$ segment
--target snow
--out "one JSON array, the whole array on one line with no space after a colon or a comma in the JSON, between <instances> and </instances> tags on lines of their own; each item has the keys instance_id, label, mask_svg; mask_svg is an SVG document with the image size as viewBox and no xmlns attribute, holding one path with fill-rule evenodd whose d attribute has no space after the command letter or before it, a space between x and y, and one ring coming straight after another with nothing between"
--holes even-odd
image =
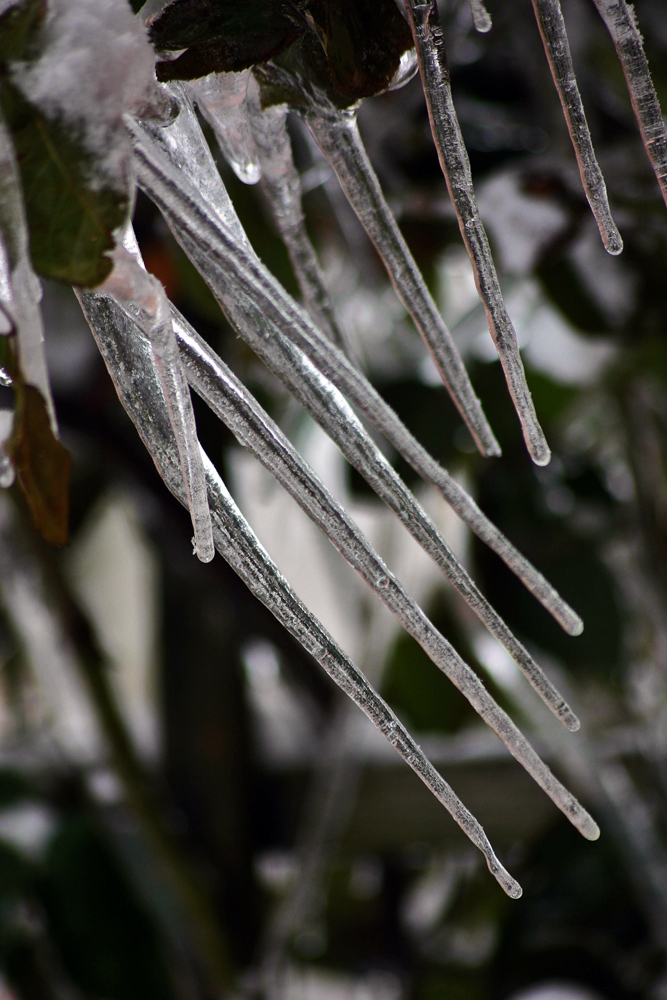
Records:
<instances>
[{"instance_id":1,"label":"snow","mask_svg":"<svg viewBox=\"0 0 667 1000\"><path fill-rule=\"evenodd\" d=\"M126 190L130 148L123 122L123 114L137 111L145 103L154 87L154 54L141 20L134 17L126 0L50 0L44 28L45 44L43 54L34 62L14 63L12 77L27 99L38 106L49 119L65 123L95 158L94 188L110 185L119 190Z\"/></svg>"}]
</instances>

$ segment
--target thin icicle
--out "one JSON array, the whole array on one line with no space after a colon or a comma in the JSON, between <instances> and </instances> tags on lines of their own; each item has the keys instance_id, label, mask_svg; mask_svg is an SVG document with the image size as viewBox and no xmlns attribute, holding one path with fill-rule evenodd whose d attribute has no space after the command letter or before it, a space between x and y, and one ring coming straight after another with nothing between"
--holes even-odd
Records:
<instances>
[{"instance_id":1,"label":"thin icicle","mask_svg":"<svg viewBox=\"0 0 667 1000\"><path fill-rule=\"evenodd\" d=\"M474 532L498 554L570 634L579 634L583 628L581 620L542 576L488 520L462 488L420 445L359 371L305 318L279 285L248 248L201 199L194 187L187 184L187 170L174 170L164 156L170 152L165 136L171 129L149 130L148 135L134 129L140 183L162 210L178 238L220 300L232 323L305 405L316 408L310 412L321 422L316 410L322 406L317 378L290 348L291 339L392 444L425 480L432 483ZM326 429L345 451L347 415L334 409ZM335 399L325 388L322 398ZM170 140L178 134L178 119Z\"/></svg>"},{"instance_id":2,"label":"thin icicle","mask_svg":"<svg viewBox=\"0 0 667 1000\"><path fill-rule=\"evenodd\" d=\"M327 291L314 248L307 232L302 207L300 178L293 161L291 142L286 124L287 104L261 109L257 84L252 76L248 88L248 108L252 132L259 159L263 186L279 231L288 252L306 308L317 326L339 347L349 355L347 340L337 321L331 300Z\"/></svg>"},{"instance_id":3,"label":"thin icicle","mask_svg":"<svg viewBox=\"0 0 667 1000\"><path fill-rule=\"evenodd\" d=\"M575 75L563 16L559 0L532 0L535 14L552 75L559 97L578 164L582 184L589 204L597 223L604 246L610 254L617 255L623 250L623 241L611 215L604 179L596 158Z\"/></svg>"},{"instance_id":4,"label":"thin icicle","mask_svg":"<svg viewBox=\"0 0 667 1000\"><path fill-rule=\"evenodd\" d=\"M383 734L449 812L464 832L485 856L489 868L507 894L514 898L521 896L521 888L500 863L481 826L435 769L386 703L289 587L237 508L213 466L204 454L205 467L216 547L253 593L315 658L332 678ZM80 293L85 313L123 405L133 421L168 488L183 504L187 503L177 450L161 391L153 357L138 335L134 322L112 299L96 293ZM135 391L138 379L142 387L140 394Z\"/></svg>"},{"instance_id":5,"label":"thin icicle","mask_svg":"<svg viewBox=\"0 0 667 1000\"><path fill-rule=\"evenodd\" d=\"M30 256L27 223L19 174L11 137L0 112L0 237L3 242L0 283L0 295L2 299L3 323L10 321L16 332L18 360L22 376L27 383L38 389L45 402L53 433L57 436L58 430L45 355L43 323L40 306L42 294L41 284L33 269Z\"/></svg>"},{"instance_id":6,"label":"thin icicle","mask_svg":"<svg viewBox=\"0 0 667 1000\"><path fill-rule=\"evenodd\" d=\"M212 128L223 155L241 181L247 184L256 184L260 179L261 173L257 150L251 132L246 98L250 69L232 73L213 73L187 85L203 115Z\"/></svg>"},{"instance_id":7,"label":"thin icicle","mask_svg":"<svg viewBox=\"0 0 667 1000\"><path fill-rule=\"evenodd\" d=\"M131 309L142 332L150 344L178 448L183 478L194 531L194 547L197 557L203 562L210 562L215 554L203 465L189 390L183 374L171 320L168 301L160 283L143 269L133 254L120 244L113 252L114 268L100 289L116 300L122 307Z\"/></svg>"},{"instance_id":8,"label":"thin icicle","mask_svg":"<svg viewBox=\"0 0 667 1000\"><path fill-rule=\"evenodd\" d=\"M476 204L469 161L453 102L441 28L436 0L405 0L418 56L431 127L441 166L458 220L461 234L472 264L477 288L486 311L489 329L496 345L510 393L520 420L527 449L536 465L544 466L550 461L550 451L537 417L527 384L514 328L505 306L485 230Z\"/></svg>"},{"instance_id":9,"label":"thin icicle","mask_svg":"<svg viewBox=\"0 0 667 1000\"><path fill-rule=\"evenodd\" d=\"M381 257L399 297L412 317L430 352L443 381L482 454L489 456L500 456L500 447L489 425L452 338L427 288L417 265L384 198L380 185L366 153L357 127L356 110L339 111L333 107L323 108L314 106L308 112L300 111L321 151L333 167L349 201Z\"/></svg>"},{"instance_id":10,"label":"thin icicle","mask_svg":"<svg viewBox=\"0 0 667 1000\"><path fill-rule=\"evenodd\" d=\"M492 19L482 0L469 0L469 4L471 11L474 26L476 31L482 33L486 33L490 31L492 27Z\"/></svg>"},{"instance_id":11,"label":"thin icicle","mask_svg":"<svg viewBox=\"0 0 667 1000\"><path fill-rule=\"evenodd\" d=\"M331 500L288 440L235 376L176 310L172 309L174 329L180 344L188 381L237 437L279 481L339 549L337 522L346 512L336 512L331 506ZM536 691L568 729L575 732L579 727L578 719L532 658L485 599L447 545L428 516L372 442L366 441L363 429L350 409L342 401L337 410L346 409L351 431L344 439L343 452L366 477L381 497L394 511L415 539L432 558L489 630L505 647ZM329 430L326 403L313 414ZM317 493L326 498L319 503L328 505L326 519L318 512Z\"/></svg>"},{"instance_id":12,"label":"thin icicle","mask_svg":"<svg viewBox=\"0 0 667 1000\"><path fill-rule=\"evenodd\" d=\"M667 205L667 130L644 51L642 38L636 22L634 8L624 0L593 0L613 40L624 73L636 119L638 123L644 146L654 170L664 199Z\"/></svg>"}]
</instances>

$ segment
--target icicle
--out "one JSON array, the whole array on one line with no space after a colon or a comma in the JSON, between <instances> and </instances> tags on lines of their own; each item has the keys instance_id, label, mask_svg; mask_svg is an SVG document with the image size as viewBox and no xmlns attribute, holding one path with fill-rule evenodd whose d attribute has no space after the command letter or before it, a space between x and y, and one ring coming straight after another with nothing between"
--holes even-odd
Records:
<instances>
[{"instance_id":1,"label":"icicle","mask_svg":"<svg viewBox=\"0 0 667 1000\"><path fill-rule=\"evenodd\" d=\"M332 107L325 110L314 107L306 113L300 111L320 149L333 167L349 201L378 251L401 300L412 317L427 346L451 396L482 454L492 456L500 455L500 448L489 425L449 331L443 321L384 197L359 135L355 110L338 111Z\"/></svg>"},{"instance_id":2,"label":"icicle","mask_svg":"<svg viewBox=\"0 0 667 1000\"><path fill-rule=\"evenodd\" d=\"M302 209L300 178L293 161L291 143L286 124L287 106L281 105L261 109L257 84L252 76L248 88L248 108L252 132L260 163L263 186L279 231L287 249L307 309L316 325L339 347L349 355L347 340L338 324L330 298L326 289L315 251L309 238Z\"/></svg>"},{"instance_id":3,"label":"icicle","mask_svg":"<svg viewBox=\"0 0 667 1000\"><path fill-rule=\"evenodd\" d=\"M216 547L253 593L315 658L332 678L383 734L449 812L464 832L485 856L489 868L507 894L514 898L521 896L521 888L500 863L481 826L435 769L389 707L316 619L293 592L261 545L233 501L213 466L204 454L205 467ZM187 507L187 501L180 465L153 358L137 332L134 322L112 299L96 293L80 293L82 306L122 402L171 492ZM138 379L142 387L142 394L135 392Z\"/></svg>"},{"instance_id":4,"label":"icicle","mask_svg":"<svg viewBox=\"0 0 667 1000\"><path fill-rule=\"evenodd\" d=\"M346 516L344 511L333 512L331 497L325 498L329 508L326 521L318 511L317 496L327 494L290 443L236 377L180 315L172 309L174 329L180 344L188 381L236 436L279 481L340 550L338 521ZM579 721L562 697L482 595L419 504L375 446L369 441L354 414L341 398L336 417L345 416L351 430L343 437L340 433L336 436L343 452L368 480L379 495L392 508L415 539L432 558L489 630L503 644L536 691L568 729L575 732L579 727ZM305 404L328 431L333 421L327 419L329 409L326 403L318 408ZM375 587L375 578L370 578L370 585ZM304 396L296 390L297 399ZM336 392L329 386L329 394ZM384 589L380 595L384 601Z\"/></svg>"},{"instance_id":5,"label":"icicle","mask_svg":"<svg viewBox=\"0 0 667 1000\"><path fill-rule=\"evenodd\" d=\"M490 31L492 27L492 19L482 0L469 0L470 7L474 26L476 30L481 33L486 33Z\"/></svg>"},{"instance_id":6,"label":"icicle","mask_svg":"<svg viewBox=\"0 0 667 1000\"><path fill-rule=\"evenodd\" d=\"M549 64L553 80L557 90L577 160L583 188L599 229L605 247L610 254L616 255L622 252L623 242L611 215L604 178L597 162L574 71L565 24L559 0L531 0Z\"/></svg>"},{"instance_id":7,"label":"icicle","mask_svg":"<svg viewBox=\"0 0 667 1000\"><path fill-rule=\"evenodd\" d=\"M330 342L311 325L257 258L224 226L224 222L202 202L193 186L188 186L186 171L174 171L154 143L161 143L165 152L164 130L143 132L134 128L135 146L140 184L163 211L176 236L216 294L236 328L283 380L293 377L294 354L286 363L281 354L290 352L285 338L290 338L394 446L425 480L432 483L474 532L498 554L570 635L580 634L584 624L544 578L488 520L462 488L420 445L359 371ZM344 450L346 416L334 412L326 429ZM289 386L298 398L317 390L317 382L307 371ZM251 311L255 317L254 323L247 318Z\"/></svg>"},{"instance_id":8,"label":"icicle","mask_svg":"<svg viewBox=\"0 0 667 1000\"><path fill-rule=\"evenodd\" d=\"M28 232L20 180L11 138L0 112L0 238L3 243L0 264L0 294L2 298L3 326L9 320L16 332L18 360L23 379L38 390L45 402L53 433L57 436L58 430L45 356L43 325L40 306L42 294L41 284L33 269L29 251Z\"/></svg>"},{"instance_id":9,"label":"icicle","mask_svg":"<svg viewBox=\"0 0 667 1000\"><path fill-rule=\"evenodd\" d=\"M441 166L458 220L462 237L472 263L478 292L486 310L489 329L495 342L511 396L522 426L524 438L529 453L536 465L547 465L550 459L550 451L536 415L531 395L526 382L515 331L505 306L485 230L476 204L469 161L453 103L442 34L436 0L405 0L417 51L431 126Z\"/></svg>"},{"instance_id":10,"label":"icicle","mask_svg":"<svg viewBox=\"0 0 667 1000\"><path fill-rule=\"evenodd\" d=\"M624 0L593 0L611 36L621 63L645 149L655 172L664 200L667 205L667 127L663 118L643 47L642 38L636 23L634 9Z\"/></svg>"},{"instance_id":11,"label":"icicle","mask_svg":"<svg viewBox=\"0 0 667 1000\"><path fill-rule=\"evenodd\" d=\"M193 524L195 553L202 562L210 562L214 556L212 530L201 454L189 390L183 374L173 331L167 298L160 283L143 269L132 254L122 246L117 246L113 252L114 268L99 290L113 297L122 306L131 309L143 334L149 341L178 447L186 493Z\"/></svg>"},{"instance_id":12,"label":"icicle","mask_svg":"<svg viewBox=\"0 0 667 1000\"><path fill-rule=\"evenodd\" d=\"M246 94L250 73L249 69L240 72L211 74L187 85L203 115L212 128L223 155L241 181L247 184L256 184L260 179L261 174L259 162L249 123Z\"/></svg>"}]
</instances>

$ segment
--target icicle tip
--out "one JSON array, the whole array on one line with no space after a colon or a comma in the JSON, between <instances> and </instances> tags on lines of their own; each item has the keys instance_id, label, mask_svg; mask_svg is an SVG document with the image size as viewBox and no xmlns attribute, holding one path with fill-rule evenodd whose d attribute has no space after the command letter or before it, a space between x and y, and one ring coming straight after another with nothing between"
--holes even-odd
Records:
<instances>
[{"instance_id":1,"label":"icicle tip","mask_svg":"<svg viewBox=\"0 0 667 1000\"><path fill-rule=\"evenodd\" d=\"M565 706L559 713L559 717L566 729L571 732L576 732L580 730L581 724L577 716L570 710L568 706Z\"/></svg>"},{"instance_id":2,"label":"icicle tip","mask_svg":"<svg viewBox=\"0 0 667 1000\"><path fill-rule=\"evenodd\" d=\"M614 229L611 233L603 234L603 241L605 248L610 255L617 256L622 252L624 247L623 240L618 230L614 226Z\"/></svg>"},{"instance_id":3,"label":"icicle tip","mask_svg":"<svg viewBox=\"0 0 667 1000\"><path fill-rule=\"evenodd\" d=\"M515 900L521 898L523 891L521 886L507 871L497 858L493 852L486 855L487 865L489 870L509 897Z\"/></svg>"}]
</instances>

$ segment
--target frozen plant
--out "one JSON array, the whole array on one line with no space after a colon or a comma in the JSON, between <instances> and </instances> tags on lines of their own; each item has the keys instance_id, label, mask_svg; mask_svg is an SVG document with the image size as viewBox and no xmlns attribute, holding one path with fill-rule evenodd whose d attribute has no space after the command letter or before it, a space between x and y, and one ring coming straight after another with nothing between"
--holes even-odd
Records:
<instances>
[{"instance_id":1,"label":"frozen plant","mask_svg":"<svg viewBox=\"0 0 667 1000\"><path fill-rule=\"evenodd\" d=\"M437 151L479 293L531 457L538 466L549 463L550 451L538 420L473 189L470 164L455 110L436 0L406 0L404 14L393 0L302 0L277 4L264 0L246 0L240 15L235 4L174 0L148 20L121 0L2 0L0 21L0 370L16 395L13 432L0 446L2 486L16 475L40 531L58 544L66 537L68 459L60 442L44 361L37 275L73 285L117 391L168 488L190 511L197 557L210 562L217 548L248 586L361 709L434 793L481 852L504 890L515 899L522 890L501 864L477 821L431 764L382 698L287 584L245 521L198 441L190 391L191 387L299 504L583 836L593 841L600 834L596 822L555 777L511 719L390 571L350 517L243 385L171 305L160 282L144 269L130 222L137 185L155 202L175 237L209 286L231 325L314 418L451 581L486 628L499 640L545 702L571 732L580 726L573 710L471 580L413 494L390 465L359 419L372 424L425 481L431 482L477 536L496 552L570 635L584 627L578 615L484 515L475 502L411 434L357 366L340 328L306 230L285 116L294 110L307 125L373 243L482 455L501 452L454 343L391 212L363 145L355 120L362 100L404 84L419 67ZM622 250L590 139L558 0L535 0L533 4L579 165L584 188L609 253ZM290 296L254 253L228 196L195 114L193 101L210 124L224 156L244 183L262 181L299 281L306 309ZM619 52L644 142L663 190L667 166L665 130L632 11L623 0L595 0ZM491 22L480 0L470 0L476 28L488 32Z\"/></svg>"}]
</instances>

